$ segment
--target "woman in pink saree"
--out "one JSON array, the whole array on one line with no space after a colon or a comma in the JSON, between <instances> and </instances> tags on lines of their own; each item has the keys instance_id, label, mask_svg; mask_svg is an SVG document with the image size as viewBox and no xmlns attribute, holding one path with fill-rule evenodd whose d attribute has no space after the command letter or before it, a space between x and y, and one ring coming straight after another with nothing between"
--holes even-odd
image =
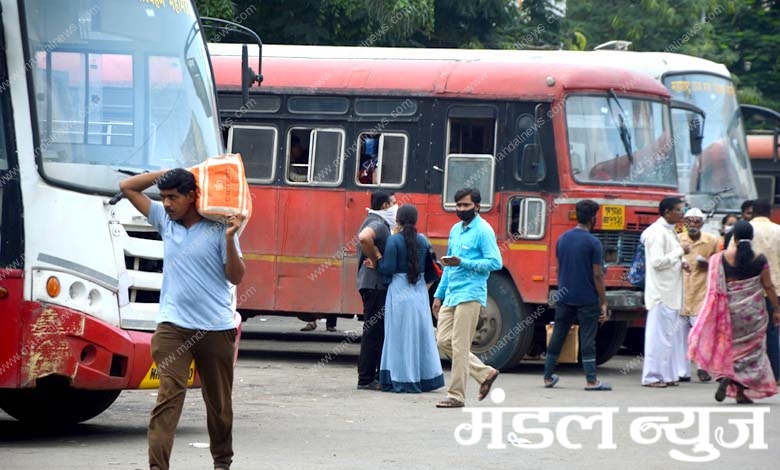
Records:
<instances>
[{"instance_id":1,"label":"woman in pink saree","mask_svg":"<svg viewBox=\"0 0 780 470\"><path fill-rule=\"evenodd\" d=\"M689 335L689 357L720 380L720 384L714 398L720 402L727 396L735 398L738 404L752 403L752 399L766 398L777 394L777 388L766 352L765 336L768 320L780 324L780 308L772 283L766 256L754 253L751 246L753 231L751 224L745 221L739 221L734 228L733 242L727 250L712 256L709 264L706 300ZM768 316L764 296L764 291L775 309L772 320Z\"/></svg>"}]
</instances>

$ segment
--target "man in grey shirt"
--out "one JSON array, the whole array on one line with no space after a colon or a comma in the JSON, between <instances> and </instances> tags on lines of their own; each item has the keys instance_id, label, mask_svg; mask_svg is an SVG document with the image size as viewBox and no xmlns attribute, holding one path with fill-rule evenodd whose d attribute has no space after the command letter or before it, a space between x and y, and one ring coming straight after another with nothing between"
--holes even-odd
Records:
<instances>
[{"instance_id":1,"label":"man in grey shirt","mask_svg":"<svg viewBox=\"0 0 780 470\"><path fill-rule=\"evenodd\" d=\"M358 382L357 389L366 390L381 390L378 376L384 337L384 314L387 289L383 276L376 270L365 265L366 255L378 249L380 253L384 252L385 244L395 223L395 213L398 207L393 194L378 189L371 194L371 208L359 231L358 237L360 244L358 251L358 261L357 284L363 303L363 314L364 326L361 341L358 363Z\"/></svg>"}]
</instances>

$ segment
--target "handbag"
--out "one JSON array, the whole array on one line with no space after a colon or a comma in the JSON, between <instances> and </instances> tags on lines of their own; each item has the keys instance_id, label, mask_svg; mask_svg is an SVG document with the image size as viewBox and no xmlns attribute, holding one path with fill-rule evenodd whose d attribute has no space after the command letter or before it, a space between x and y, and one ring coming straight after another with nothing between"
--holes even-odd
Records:
<instances>
[{"instance_id":1,"label":"handbag","mask_svg":"<svg viewBox=\"0 0 780 470\"><path fill-rule=\"evenodd\" d=\"M435 252L432 247L428 246L428 254L426 257L424 275L424 279L426 283L437 282L441 277L443 272L443 268L441 264L438 260Z\"/></svg>"}]
</instances>

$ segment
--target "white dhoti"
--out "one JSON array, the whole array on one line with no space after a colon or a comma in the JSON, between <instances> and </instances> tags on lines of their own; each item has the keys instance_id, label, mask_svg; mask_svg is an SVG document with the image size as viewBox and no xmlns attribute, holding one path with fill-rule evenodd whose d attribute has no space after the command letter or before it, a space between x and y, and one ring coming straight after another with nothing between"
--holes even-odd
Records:
<instances>
[{"instance_id":1,"label":"white dhoti","mask_svg":"<svg viewBox=\"0 0 780 470\"><path fill-rule=\"evenodd\" d=\"M657 382L667 383L679 381L681 369L680 352L685 356L686 352L681 342L681 338L684 321L680 318L678 310L671 309L660 303L648 312L645 330L645 340L642 379L642 386Z\"/></svg>"},{"instance_id":2,"label":"white dhoti","mask_svg":"<svg viewBox=\"0 0 780 470\"><path fill-rule=\"evenodd\" d=\"M695 322L696 317L690 316L680 316L678 332L674 341L674 350L673 354L676 365L676 372L680 378L686 377L691 378L691 365L688 353L688 335Z\"/></svg>"}]
</instances>

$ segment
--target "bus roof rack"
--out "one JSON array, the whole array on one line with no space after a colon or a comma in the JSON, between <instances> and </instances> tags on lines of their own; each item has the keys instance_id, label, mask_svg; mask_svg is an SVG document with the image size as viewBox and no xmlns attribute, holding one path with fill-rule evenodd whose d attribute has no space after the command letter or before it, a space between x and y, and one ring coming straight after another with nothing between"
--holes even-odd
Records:
<instances>
[{"instance_id":1,"label":"bus roof rack","mask_svg":"<svg viewBox=\"0 0 780 470\"><path fill-rule=\"evenodd\" d=\"M632 43L631 41L617 40L613 40L601 44L595 47L594 46L594 50L629 50Z\"/></svg>"}]
</instances>

